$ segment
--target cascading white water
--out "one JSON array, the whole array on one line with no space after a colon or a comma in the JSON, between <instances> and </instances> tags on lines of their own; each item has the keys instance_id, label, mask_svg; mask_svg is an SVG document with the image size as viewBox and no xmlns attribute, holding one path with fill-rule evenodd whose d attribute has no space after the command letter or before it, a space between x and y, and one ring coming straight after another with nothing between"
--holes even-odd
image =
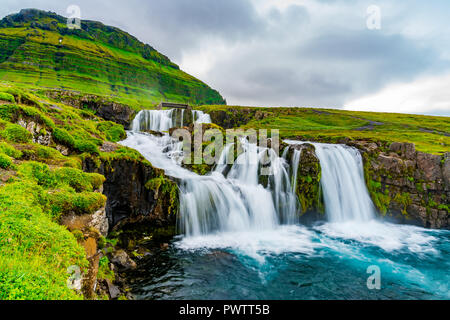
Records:
<instances>
[{"instance_id":1,"label":"cascading white water","mask_svg":"<svg viewBox=\"0 0 450 320\"><path fill-rule=\"evenodd\" d=\"M133 132L138 132L142 131L147 130L158 132L166 132L170 129L174 127L183 127L185 123L184 121L185 113L185 109L172 109L168 110L143 110L138 113L132 123L131 127ZM211 119L210 115L198 110L192 110L192 115L194 122L199 124L204 123L206 124L211 123Z\"/></svg>"},{"instance_id":2,"label":"cascading white water","mask_svg":"<svg viewBox=\"0 0 450 320\"><path fill-rule=\"evenodd\" d=\"M232 145L226 146L221 155L219 164L214 172L207 176L183 177L180 187L182 192L181 201L181 216L179 228L188 236L206 235L216 231L227 232L232 232L258 230L271 230L283 223L294 223L298 214L295 197L291 191L290 178L286 170L286 164L283 159L277 157L272 149L258 147L243 140L242 144L243 150L233 165L226 165L227 156ZM267 170L273 174L268 178L269 184L266 189L259 181L263 163L266 156L271 159L270 166Z\"/></svg>"},{"instance_id":3,"label":"cascading white water","mask_svg":"<svg viewBox=\"0 0 450 320\"><path fill-rule=\"evenodd\" d=\"M301 152L300 150L294 149L292 157L292 166L291 164L292 170L292 175L291 173L292 178L292 182L291 182L293 194L294 193L297 188L297 181L299 164L300 162Z\"/></svg>"},{"instance_id":4,"label":"cascading white water","mask_svg":"<svg viewBox=\"0 0 450 320\"><path fill-rule=\"evenodd\" d=\"M131 127L133 132L138 132L146 130L161 132L167 131L174 126L172 118L174 109L169 110L146 110L140 111L133 121Z\"/></svg>"},{"instance_id":5,"label":"cascading white water","mask_svg":"<svg viewBox=\"0 0 450 320\"><path fill-rule=\"evenodd\" d=\"M209 176L198 176L184 169L179 165L182 158L181 145L166 135L160 138L152 137L153 141L160 145L162 154L147 152L145 144L134 145L128 141L124 143L139 150L152 162L156 161L158 166L171 172L169 174L180 179L181 199L181 218L178 226L188 235L208 234L214 231L232 231L274 227L280 224L294 224L298 222L298 202L295 192L301 152L297 148L293 148L289 166L286 160L289 150L284 151L283 157L278 157L273 149L260 147L242 140L243 153L238 157L233 165L229 165L230 151L234 144L227 145L222 152L219 162L214 171ZM375 218L375 210L364 181L361 155L356 149L339 145L313 143L322 168L321 184L327 216L330 222L367 221ZM166 131L174 126L173 110L153 110L140 112L133 122L132 131L136 133L142 130ZM210 116L200 111L193 110L193 119L197 122L210 122ZM261 169L266 158L270 159L270 175L265 179L261 179ZM168 165L167 157L172 159L175 165ZM261 185L261 180L266 180L266 186ZM136 140L131 134L127 140ZM304 142L289 142L293 144L301 144ZM163 157L167 161L160 161Z\"/></svg>"},{"instance_id":6,"label":"cascading white water","mask_svg":"<svg viewBox=\"0 0 450 320\"><path fill-rule=\"evenodd\" d=\"M167 135L160 137L138 133L144 128L163 128L167 130L174 124L166 120L171 116L170 111L141 111L133 122L132 132L128 134L128 138L121 143L141 152L153 165L165 170L167 174L179 179L180 195L180 210L179 229L187 236L205 235L215 232L234 232L250 230L272 230L282 223L287 224L297 223L298 210L297 201L291 183L287 162L276 155L273 149L259 147L244 140L240 140L243 151L232 165L227 164L230 149L234 144L227 145L222 152L219 163L214 171L206 176L200 176L181 167L173 155L179 155L180 149L179 143L175 142ZM210 116L200 111L195 111L194 120L198 123L210 122ZM267 180L267 188L260 183L261 172L263 164L270 174ZM269 165L266 164L267 158L270 159Z\"/></svg>"},{"instance_id":7,"label":"cascading white water","mask_svg":"<svg viewBox=\"0 0 450 320\"><path fill-rule=\"evenodd\" d=\"M193 118L195 123L203 123L207 124L212 123L210 115L199 110L194 110L192 111L193 115Z\"/></svg>"},{"instance_id":8,"label":"cascading white water","mask_svg":"<svg viewBox=\"0 0 450 320\"><path fill-rule=\"evenodd\" d=\"M334 222L359 221L359 222L371 220L375 218L375 209L365 184L362 159L361 155L357 149L341 145L322 144L314 143L316 149L316 153L320 161L322 172L321 184L323 192L326 213L329 221Z\"/></svg>"}]
</instances>

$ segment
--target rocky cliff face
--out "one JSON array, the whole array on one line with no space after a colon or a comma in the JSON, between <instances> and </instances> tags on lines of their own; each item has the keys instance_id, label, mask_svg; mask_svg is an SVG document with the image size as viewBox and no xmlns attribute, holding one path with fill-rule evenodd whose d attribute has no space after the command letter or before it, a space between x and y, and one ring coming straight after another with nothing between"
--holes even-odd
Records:
<instances>
[{"instance_id":1,"label":"rocky cliff face","mask_svg":"<svg viewBox=\"0 0 450 320\"><path fill-rule=\"evenodd\" d=\"M431 228L450 228L449 205L448 201L450 194L450 153L440 156L416 151L414 144L404 143L393 143L389 145L383 145L372 142L359 141L347 143L361 150L364 158L365 176L369 191L375 204L382 214L386 216L391 216L407 223L412 223Z\"/></svg>"},{"instance_id":2,"label":"rocky cliff face","mask_svg":"<svg viewBox=\"0 0 450 320\"><path fill-rule=\"evenodd\" d=\"M176 184L164 175L162 171L154 168L150 165L144 162L127 159L120 159L108 161L98 161L98 159L86 158L83 164L83 169L88 172L95 172L103 174L106 179L103 192L107 197L106 210L110 229L119 226L123 226L129 224L144 223L150 226L159 228L164 227L174 226L178 209L178 188Z\"/></svg>"},{"instance_id":3,"label":"rocky cliff face","mask_svg":"<svg viewBox=\"0 0 450 320\"><path fill-rule=\"evenodd\" d=\"M72 91L58 90L45 91L48 97L55 100L60 101L63 103L80 109L87 108L94 111L96 115L108 121L115 122L122 125L128 129L136 112L136 111L128 106L108 100L105 98L94 95L83 94Z\"/></svg>"}]
</instances>

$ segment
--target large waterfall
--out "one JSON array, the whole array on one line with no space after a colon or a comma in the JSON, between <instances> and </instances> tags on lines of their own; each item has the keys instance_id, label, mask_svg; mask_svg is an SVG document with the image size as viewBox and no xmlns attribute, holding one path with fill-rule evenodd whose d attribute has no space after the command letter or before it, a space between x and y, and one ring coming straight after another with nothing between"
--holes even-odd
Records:
<instances>
[{"instance_id":1,"label":"large waterfall","mask_svg":"<svg viewBox=\"0 0 450 320\"><path fill-rule=\"evenodd\" d=\"M233 231L259 229L272 229L281 224L297 224L300 213L295 191L301 151L293 148L291 159L287 159L289 148L285 149L282 157L277 156L273 149L259 147L242 139L243 152L232 165L227 165L230 148L235 145L227 145L222 152L219 163L208 176L199 176L182 168L175 159L180 152L180 145L176 143L167 135L161 137L139 136L139 131L145 129L163 132L177 125L174 114L178 110L152 110L139 112L132 124L132 131L125 144L142 152L151 162L165 170L171 175L180 179L181 200L181 211L178 228L187 236L208 234L217 231ZM364 180L361 154L356 149L340 145L313 143L322 168L321 183L326 213L329 222L368 221L375 217L375 210L367 190ZM262 163L268 156L270 160L270 174L267 178L266 188L260 183ZM193 111L193 120L198 123L208 123L212 120L209 115L199 111ZM303 142L287 141L292 144L303 144ZM153 147L154 144L160 145L160 149Z\"/></svg>"},{"instance_id":2,"label":"large waterfall","mask_svg":"<svg viewBox=\"0 0 450 320\"><path fill-rule=\"evenodd\" d=\"M137 150L155 166L164 169L167 174L178 179L180 191L180 210L179 229L184 235L176 238L165 255L171 257L168 264L166 259L151 258L138 272L143 279L137 282L136 290L138 297L145 299L177 298L186 299L358 299L410 298L415 297L449 299L449 271L448 247L449 232L428 230L418 227L386 223L375 219L374 209L364 182L361 154L355 149L339 145L314 144L322 169L321 186L328 222L322 222L309 226L300 225L298 218L300 213L295 192L302 152L298 146L285 147L281 158L272 151L241 140L243 151L233 165L227 164L234 146L230 144L225 147L215 168L207 176L200 176L182 167L179 162L183 155L179 142L174 140L166 133L162 136L140 132L144 130L165 131L182 124L172 111L142 111L134 121L132 130L122 144ZM368 266L378 266L382 272L383 290L371 291L365 286ZM195 111L192 117L196 122L210 122L210 116ZM269 169L270 176L261 176L262 167ZM304 144L292 140L290 144ZM268 157L271 165L264 163ZM386 282L389 289L383 291Z\"/></svg>"},{"instance_id":3,"label":"large waterfall","mask_svg":"<svg viewBox=\"0 0 450 320\"><path fill-rule=\"evenodd\" d=\"M143 128L158 131L167 131L176 124L172 120L173 110L162 111L141 111L133 122L132 131L123 144L138 150L154 165L166 170L167 174L180 179L180 218L178 222L180 231L189 236L205 235L216 232L232 232L250 230L271 230L282 224L292 224L297 222L299 215L297 201L291 182L288 163L285 159L278 157L273 149L259 147L244 140L241 140L243 151L232 165L226 165L226 161L218 165L215 170L206 176L199 176L183 168L170 156L174 151L178 151L178 146L169 136L157 137L138 133ZM267 188L260 184L260 174L266 159L271 159L267 171L271 173L267 180ZM198 123L207 123L211 120L209 116L200 111L194 111L194 120ZM220 158L226 160L231 144L225 147Z\"/></svg>"}]
</instances>

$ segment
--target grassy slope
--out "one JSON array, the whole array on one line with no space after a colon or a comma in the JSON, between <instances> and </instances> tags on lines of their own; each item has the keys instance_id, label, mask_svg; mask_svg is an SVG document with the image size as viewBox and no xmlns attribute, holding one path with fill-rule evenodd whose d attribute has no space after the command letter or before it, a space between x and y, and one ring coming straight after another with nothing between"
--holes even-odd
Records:
<instances>
[{"instance_id":1,"label":"grassy slope","mask_svg":"<svg viewBox=\"0 0 450 320\"><path fill-rule=\"evenodd\" d=\"M71 30L67 28L64 18L55 14L34 10L25 10L18 14L7 17L0 21L0 81L17 83L28 88L58 88L105 96L112 96L115 100L137 108L155 105L161 101L188 102L192 104L206 104L225 103L219 93L197 79L182 71L166 57L147 45L140 43L137 39L118 29L105 26L98 22L82 21L82 30Z\"/></svg>"},{"instance_id":2,"label":"grassy slope","mask_svg":"<svg viewBox=\"0 0 450 320\"><path fill-rule=\"evenodd\" d=\"M358 139L364 139L376 141L397 142L408 142L415 143L417 150L435 154L441 154L450 151L450 117L439 117L403 114L366 112L358 112L329 109L289 108L249 108L255 112L264 113L265 117L261 120L253 119L241 127L245 129L252 128L279 129L283 138L294 138L314 141L335 142L343 138ZM244 107L220 106L203 106L198 108L208 112L224 111L231 117L239 117L239 113L248 108Z\"/></svg>"},{"instance_id":3,"label":"grassy slope","mask_svg":"<svg viewBox=\"0 0 450 320\"><path fill-rule=\"evenodd\" d=\"M73 108L17 88L0 85L0 299L79 299L83 297L67 287L66 282L69 275L66 273L68 266L77 265L85 272L88 265L83 247L79 243L79 233L72 233L59 224L60 217L66 213L91 214L104 205L106 199L98 190L105 178L101 175L84 173L81 169L81 158L92 155L107 158L123 158L143 160L141 156L131 149L122 147L111 153L100 152L99 147L106 141L114 142L124 138L125 132L122 126L99 119L92 112ZM73 151L70 156L64 156L57 150L55 142L47 147L32 142L31 134L17 123L22 119L41 125L40 134L51 134L53 140Z\"/></svg>"}]
</instances>

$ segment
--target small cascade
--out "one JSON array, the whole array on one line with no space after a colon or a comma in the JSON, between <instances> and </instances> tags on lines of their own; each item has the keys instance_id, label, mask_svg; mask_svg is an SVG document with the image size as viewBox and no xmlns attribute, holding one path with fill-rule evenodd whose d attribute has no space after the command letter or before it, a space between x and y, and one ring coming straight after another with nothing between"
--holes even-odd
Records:
<instances>
[{"instance_id":1,"label":"small cascade","mask_svg":"<svg viewBox=\"0 0 450 320\"><path fill-rule=\"evenodd\" d=\"M169 110L143 110L138 113L132 123L131 128L132 132L141 132L147 130L158 132L163 132L167 131L174 126L173 117L174 113L174 109Z\"/></svg>"},{"instance_id":2,"label":"small cascade","mask_svg":"<svg viewBox=\"0 0 450 320\"><path fill-rule=\"evenodd\" d=\"M375 218L375 209L367 189L364 178L363 164L361 155L357 149L341 145L323 144L315 143L316 153L320 161L322 169L322 177L321 182L323 193L326 213L330 222L364 221L368 221Z\"/></svg>"},{"instance_id":3,"label":"small cascade","mask_svg":"<svg viewBox=\"0 0 450 320\"><path fill-rule=\"evenodd\" d=\"M143 110L138 113L132 123L131 128L132 132L140 132L148 130L158 132L166 132L175 127L182 127L186 125L185 120L185 109L171 109L169 110ZM199 124L204 123L211 123L211 119L210 115L198 110L192 110L192 115L194 122Z\"/></svg>"},{"instance_id":4,"label":"small cascade","mask_svg":"<svg viewBox=\"0 0 450 320\"><path fill-rule=\"evenodd\" d=\"M297 188L297 181L299 164L300 162L301 150L295 149L294 149L291 161L292 175L291 173L292 179L292 183L291 181L292 188L292 192L295 193Z\"/></svg>"},{"instance_id":5,"label":"small cascade","mask_svg":"<svg viewBox=\"0 0 450 320\"><path fill-rule=\"evenodd\" d=\"M208 124L212 123L212 121L210 115L199 110L192 110L193 115L193 119L195 123L199 123L199 124L203 123Z\"/></svg>"},{"instance_id":6,"label":"small cascade","mask_svg":"<svg viewBox=\"0 0 450 320\"><path fill-rule=\"evenodd\" d=\"M183 127L184 126L184 122L185 110L183 109L181 109L181 123L180 127Z\"/></svg>"}]
</instances>

